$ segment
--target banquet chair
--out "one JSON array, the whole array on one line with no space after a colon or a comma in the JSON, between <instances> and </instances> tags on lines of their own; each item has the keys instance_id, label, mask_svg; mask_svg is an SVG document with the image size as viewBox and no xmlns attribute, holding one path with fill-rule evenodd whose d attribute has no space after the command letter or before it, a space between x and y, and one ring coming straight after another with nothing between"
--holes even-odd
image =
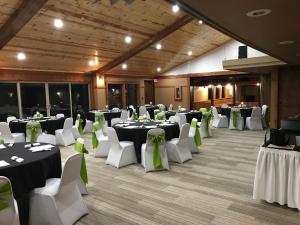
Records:
<instances>
[{"instance_id":1,"label":"banquet chair","mask_svg":"<svg viewBox=\"0 0 300 225\"><path fill-rule=\"evenodd\" d=\"M176 113L175 116L178 116L180 119L180 123L179 124L181 128L184 124L188 123L187 122L186 117L184 113Z\"/></svg>"},{"instance_id":2,"label":"banquet chair","mask_svg":"<svg viewBox=\"0 0 300 225\"><path fill-rule=\"evenodd\" d=\"M222 108L229 108L229 106L227 104L223 103L221 107Z\"/></svg>"},{"instance_id":3,"label":"banquet chair","mask_svg":"<svg viewBox=\"0 0 300 225\"><path fill-rule=\"evenodd\" d=\"M205 138L210 137L212 136L212 132L210 124L210 117L209 119L211 112L204 112L203 111L201 120L200 125L200 132L201 138Z\"/></svg>"},{"instance_id":4,"label":"banquet chair","mask_svg":"<svg viewBox=\"0 0 300 225\"><path fill-rule=\"evenodd\" d=\"M26 142L31 142L31 132L30 130L26 128ZM30 121L25 125L28 126L40 126L40 123L37 121ZM37 137L42 134L42 129L40 128L38 128L36 132L36 137Z\"/></svg>"},{"instance_id":5,"label":"banquet chair","mask_svg":"<svg viewBox=\"0 0 300 225\"><path fill-rule=\"evenodd\" d=\"M80 218L84 215L88 214L88 210L84 202L78 187L77 185L77 179L80 174L82 158L83 157L81 153L77 153L68 157L64 165L61 178L51 178L46 180L46 185L41 188L37 188L32 191L30 197L30 206L29 225L69 225L73 224Z\"/></svg>"},{"instance_id":6,"label":"banquet chair","mask_svg":"<svg viewBox=\"0 0 300 225\"><path fill-rule=\"evenodd\" d=\"M166 109L165 105L163 104L159 104L156 106L158 106L160 111L165 111Z\"/></svg>"},{"instance_id":7,"label":"banquet chair","mask_svg":"<svg viewBox=\"0 0 300 225\"><path fill-rule=\"evenodd\" d=\"M18 225L20 224L19 220L19 216L17 203L13 196L12 189L10 181L7 177L1 176L0 177L0 201L4 203L6 206L2 209L0 209L0 225ZM2 191L6 193L1 193Z\"/></svg>"},{"instance_id":8,"label":"banquet chair","mask_svg":"<svg viewBox=\"0 0 300 225\"><path fill-rule=\"evenodd\" d=\"M129 117L128 112L130 111L122 110L121 112L121 116L120 117L123 122L126 122L127 121Z\"/></svg>"},{"instance_id":9,"label":"banquet chair","mask_svg":"<svg viewBox=\"0 0 300 225\"><path fill-rule=\"evenodd\" d=\"M158 128L156 129L151 129L148 131L146 143L143 144L141 148L141 158L142 164L145 170L145 172L161 170L169 170L168 158L167 156L165 144L165 132L162 128ZM154 165L154 157L155 145L154 141L151 140L151 135L157 137L161 135L164 137L158 142L158 151L161 164L162 165Z\"/></svg>"},{"instance_id":10,"label":"banquet chair","mask_svg":"<svg viewBox=\"0 0 300 225\"><path fill-rule=\"evenodd\" d=\"M111 121L111 126L114 126L115 124L123 122L124 121L120 118L112 118Z\"/></svg>"},{"instance_id":11,"label":"banquet chair","mask_svg":"<svg viewBox=\"0 0 300 225\"><path fill-rule=\"evenodd\" d=\"M189 133L190 125L187 123L181 127L180 134L179 138L175 138L171 140L166 143L167 154L168 160L173 162L182 163L188 160L192 159L191 150L190 152L189 145Z\"/></svg>"},{"instance_id":12,"label":"banquet chair","mask_svg":"<svg viewBox=\"0 0 300 225\"><path fill-rule=\"evenodd\" d=\"M56 139L54 135L42 133L42 134L38 136L37 141L37 142L42 143L46 143L54 145L56 145Z\"/></svg>"},{"instance_id":13,"label":"banquet chair","mask_svg":"<svg viewBox=\"0 0 300 225\"><path fill-rule=\"evenodd\" d=\"M8 125L11 121L18 119L14 116L10 116L8 118L7 116L7 121Z\"/></svg>"},{"instance_id":14,"label":"banquet chair","mask_svg":"<svg viewBox=\"0 0 300 225\"><path fill-rule=\"evenodd\" d=\"M64 118L66 116L64 114L60 113L58 114L56 114L56 118Z\"/></svg>"},{"instance_id":15,"label":"banquet chair","mask_svg":"<svg viewBox=\"0 0 300 225\"><path fill-rule=\"evenodd\" d=\"M140 106L139 111L139 116L141 116L146 115L148 120L149 118L150 120L150 115L145 106Z\"/></svg>"},{"instance_id":16,"label":"banquet chair","mask_svg":"<svg viewBox=\"0 0 300 225\"><path fill-rule=\"evenodd\" d=\"M95 148L95 157L98 158L107 157L111 146L111 144L107 135L106 137L103 132L103 129L101 129L95 132L95 133L98 143L97 147L96 145ZM93 123L96 124L97 122Z\"/></svg>"},{"instance_id":17,"label":"banquet chair","mask_svg":"<svg viewBox=\"0 0 300 225\"><path fill-rule=\"evenodd\" d=\"M173 110L173 104L170 104L168 110L171 111Z\"/></svg>"},{"instance_id":18,"label":"banquet chair","mask_svg":"<svg viewBox=\"0 0 300 225\"><path fill-rule=\"evenodd\" d=\"M262 113L260 108L258 107L253 107L252 110L251 117L247 117L246 120L246 128L250 129L251 130L261 130L263 129L262 122Z\"/></svg>"},{"instance_id":19,"label":"banquet chair","mask_svg":"<svg viewBox=\"0 0 300 225\"><path fill-rule=\"evenodd\" d=\"M174 122L178 123L179 127L180 125L180 117L178 116L170 116L169 120L170 122Z\"/></svg>"},{"instance_id":20,"label":"banquet chair","mask_svg":"<svg viewBox=\"0 0 300 225\"><path fill-rule=\"evenodd\" d=\"M0 122L0 139L3 139L5 143L14 143L25 142L25 137L24 133L11 133L11 131L9 127L8 123L4 122Z\"/></svg>"},{"instance_id":21,"label":"banquet chair","mask_svg":"<svg viewBox=\"0 0 300 225\"><path fill-rule=\"evenodd\" d=\"M269 128L270 124L268 123L270 123L269 119L270 121L270 113L269 106L265 105L263 105L262 108L262 115L263 127L265 128Z\"/></svg>"},{"instance_id":22,"label":"banquet chair","mask_svg":"<svg viewBox=\"0 0 300 225\"><path fill-rule=\"evenodd\" d=\"M228 120L226 116L224 115L218 114L216 107L212 106L213 117L212 126L218 128L228 128Z\"/></svg>"},{"instance_id":23,"label":"banquet chair","mask_svg":"<svg viewBox=\"0 0 300 225\"><path fill-rule=\"evenodd\" d=\"M108 136L108 140L110 141L111 145L106 162L106 164L108 164L114 166L118 168L128 165L137 163L136 153L134 147L134 142L124 141L119 142L118 137L114 128L109 127L105 130Z\"/></svg>"},{"instance_id":24,"label":"banquet chair","mask_svg":"<svg viewBox=\"0 0 300 225\"><path fill-rule=\"evenodd\" d=\"M67 146L75 143L75 140L73 134L72 135L73 120L72 118L68 118L64 121L64 125L63 129L56 130L55 133L56 141L57 145Z\"/></svg>"},{"instance_id":25,"label":"banquet chair","mask_svg":"<svg viewBox=\"0 0 300 225\"><path fill-rule=\"evenodd\" d=\"M80 124L80 121L76 119L75 122L74 126L72 126L72 133L75 140L80 137L81 137L81 136L78 129Z\"/></svg>"},{"instance_id":26,"label":"banquet chair","mask_svg":"<svg viewBox=\"0 0 300 225\"><path fill-rule=\"evenodd\" d=\"M201 145L202 140L201 140L201 135L199 127L197 126L198 122L199 121L195 118L193 118L189 129L189 138L188 142L189 148L192 154L193 153L199 153L199 149L197 145L196 146L195 136L198 135L200 136L198 136L200 139L197 141L199 141L198 145ZM198 134L197 132L197 128L199 132Z\"/></svg>"},{"instance_id":27,"label":"banquet chair","mask_svg":"<svg viewBox=\"0 0 300 225\"><path fill-rule=\"evenodd\" d=\"M241 113L239 108L231 108L230 119L229 129L232 129L243 130L244 126L244 119L245 118L241 117ZM237 114L237 123L235 127L233 118L235 111Z\"/></svg>"}]
</instances>

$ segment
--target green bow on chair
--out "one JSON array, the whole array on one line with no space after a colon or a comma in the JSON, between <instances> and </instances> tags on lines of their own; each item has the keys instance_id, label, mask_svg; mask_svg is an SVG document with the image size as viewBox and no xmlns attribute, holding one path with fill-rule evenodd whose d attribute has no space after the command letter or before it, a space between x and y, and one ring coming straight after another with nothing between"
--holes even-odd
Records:
<instances>
[{"instance_id":1,"label":"green bow on chair","mask_svg":"<svg viewBox=\"0 0 300 225\"><path fill-rule=\"evenodd\" d=\"M199 129L197 125L198 121L196 118L193 118L191 124L191 128L194 128L195 130L194 140L197 147L201 145L202 143Z\"/></svg>"},{"instance_id":2,"label":"green bow on chair","mask_svg":"<svg viewBox=\"0 0 300 225\"><path fill-rule=\"evenodd\" d=\"M270 127L270 116L271 112L269 107L267 107L264 118L265 124L267 129L268 128Z\"/></svg>"},{"instance_id":3,"label":"green bow on chair","mask_svg":"<svg viewBox=\"0 0 300 225\"><path fill-rule=\"evenodd\" d=\"M154 112L154 116L155 116L162 111L159 109L155 109Z\"/></svg>"},{"instance_id":4,"label":"green bow on chair","mask_svg":"<svg viewBox=\"0 0 300 225\"><path fill-rule=\"evenodd\" d=\"M38 132L41 128L41 127L40 123L37 123L33 124L27 123L26 126L26 130L29 130L30 134L30 142L32 143L37 141L37 136Z\"/></svg>"},{"instance_id":5,"label":"green bow on chair","mask_svg":"<svg viewBox=\"0 0 300 225\"><path fill-rule=\"evenodd\" d=\"M95 116L95 122L98 122L102 127L104 125L105 117L104 118L104 113L96 113Z\"/></svg>"},{"instance_id":6,"label":"green bow on chair","mask_svg":"<svg viewBox=\"0 0 300 225\"><path fill-rule=\"evenodd\" d=\"M81 169L81 177L84 183L87 184L88 182L88 178L86 164L85 158L84 154L88 154L89 153L86 149L84 145L84 140L82 138L78 138L76 141L75 148L76 151L83 154L82 158Z\"/></svg>"},{"instance_id":7,"label":"green bow on chair","mask_svg":"<svg viewBox=\"0 0 300 225\"><path fill-rule=\"evenodd\" d=\"M206 108L205 108L200 108L199 111L203 113L208 111L207 110Z\"/></svg>"},{"instance_id":8,"label":"green bow on chair","mask_svg":"<svg viewBox=\"0 0 300 225\"><path fill-rule=\"evenodd\" d=\"M165 112L159 112L159 113L155 115L155 120L166 120L166 117Z\"/></svg>"},{"instance_id":9,"label":"green bow on chair","mask_svg":"<svg viewBox=\"0 0 300 225\"><path fill-rule=\"evenodd\" d=\"M0 144L4 144L5 143L3 139L0 139Z\"/></svg>"},{"instance_id":10,"label":"green bow on chair","mask_svg":"<svg viewBox=\"0 0 300 225\"><path fill-rule=\"evenodd\" d=\"M82 135L84 134L83 128L82 124L83 126L83 120L81 118L80 114L77 114L77 116L76 120L77 120L79 125L78 126L78 130L81 136Z\"/></svg>"},{"instance_id":11,"label":"green bow on chair","mask_svg":"<svg viewBox=\"0 0 300 225\"><path fill-rule=\"evenodd\" d=\"M138 116L135 110L133 110L131 118L133 120L138 120Z\"/></svg>"},{"instance_id":12,"label":"green bow on chair","mask_svg":"<svg viewBox=\"0 0 300 225\"><path fill-rule=\"evenodd\" d=\"M202 115L202 122L206 123L205 124L205 129L208 135L209 135L209 125L212 118L212 116L211 112L203 112Z\"/></svg>"},{"instance_id":13,"label":"green bow on chair","mask_svg":"<svg viewBox=\"0 0 300 225\"><path fill-rule=\"evenodd\" d=\"M5 197L13 194L12 189L11 184L8 180L8 182L4 184L4 185L0 187L0 211L8 207L9 206L9 202L10 201L6 200L1 199L1 197Z\"/></svg>"},{"instance_id":14,"label":"green bow on chair","mask_svg":"<svg viewBox=\"0 0 300 225\"><path fill-rule=\"evenodd\" d=\"M162 166L161 158L160 156L159 145L164 143L165 141L165 133L163 133L159 135L148 134L147 137L147 139L148 141L153 143L154 144L153 159L153 165L155 169L160 169Z\"/></svg>"},{"instance_id":15,"label":"green bow on chair","mask_svg":"<svg viewBox=\"0 0 300 225\"><path fill-rule=\"evenodd\" d=\"M96 132L101 129L103 129L103 124L98 123L100 122L96 122L93 124L92 135L92 145L94 149L98 147L99 143L98 139L97 138Z\"/></svg>"},{"instance_id":16,"label":"green bow on chair","mask_svg":"<svg viewBox=\"0 0 300 225\"><path fill-rule=\"evenodd\" d=\"M233 124L233 125L236 129L238 125L238 119L240 114L240 110L236 110L238 111L231 111Z\"/></svg>"}]
</instances>

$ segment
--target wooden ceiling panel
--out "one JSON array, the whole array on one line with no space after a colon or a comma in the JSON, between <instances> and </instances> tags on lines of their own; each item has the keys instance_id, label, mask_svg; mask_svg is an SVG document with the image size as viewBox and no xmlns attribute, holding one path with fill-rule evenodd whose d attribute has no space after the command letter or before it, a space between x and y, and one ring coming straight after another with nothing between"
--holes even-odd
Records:
<instances>
[{"instance_id":1,"label":"wooden ceiling panel","mask_svg":"<svg viewBox=\"0 0 300 225\"><path fill-rule=\"evenodd\" d=\"M18 8L21 5L22 1L23 0L7 0L5 1L0 1L0 26L2 26L10 17Z\"/></svg>"}]
</instances>

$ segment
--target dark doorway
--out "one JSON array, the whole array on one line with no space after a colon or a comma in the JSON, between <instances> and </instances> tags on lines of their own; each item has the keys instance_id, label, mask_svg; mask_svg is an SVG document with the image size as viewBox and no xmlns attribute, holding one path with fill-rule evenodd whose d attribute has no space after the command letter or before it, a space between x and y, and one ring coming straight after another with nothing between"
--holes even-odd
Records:
<instances>
[{"instance_id":1,"label":"dark doorway","mask_svg":"<svg viewBox=\"0 0 300 225\"><path fill-rule=\"evenodd\" d=\"M145 80L144 82L145 100L145 104L149 104L151 101L154 105L155 103L155 94L154 81L152 80Z\"/></svg>"}]
</instances>

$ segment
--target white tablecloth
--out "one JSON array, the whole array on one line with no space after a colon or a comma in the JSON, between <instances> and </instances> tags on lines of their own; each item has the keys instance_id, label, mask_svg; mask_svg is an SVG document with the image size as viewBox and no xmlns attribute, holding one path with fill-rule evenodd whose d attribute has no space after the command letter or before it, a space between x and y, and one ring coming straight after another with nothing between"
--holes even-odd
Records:
<instances>
[{"instance_id":1,"label":"white tablecloth","mask_svg":"<svg viewBox=\"0 0 300 225\"><path fill-rule=\"evenodd\" d=\"M268 148L261 147L258 156L257 160L254 184L253 197L254 199L258 199L265 200L270 203L278 202L281 205L287 205L288 207L300 209L300 152L283 150L272 149Z\"/></svg>"}]
</instances>

